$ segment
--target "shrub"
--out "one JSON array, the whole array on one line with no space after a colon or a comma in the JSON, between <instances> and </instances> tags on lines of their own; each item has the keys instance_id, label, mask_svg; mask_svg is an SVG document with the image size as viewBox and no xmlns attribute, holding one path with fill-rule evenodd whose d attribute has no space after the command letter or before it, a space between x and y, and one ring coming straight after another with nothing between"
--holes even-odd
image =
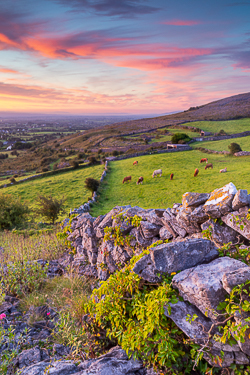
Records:
<instances>
[{"instance_id":1,"label":"shrub","mask_svg":"<svg viewBox=\"0 0 250 375\"><path fill-rule=\"evenodd\" d=\"M48 197L40 195L37 200L38 207L36 209L36 214L40 215L48 220L53 224L54 224L60 213L64 213L64 207L65 199L63 198L59 200L51 196L48 196Z\"/></svg>"},{"instance_id":2,"label":"shrub","mask_svg":"<svg viewBox=\"0 0 250 375\"><path fill-rule=\"evenodd\" d=\"M8 180L10 180L10 182L14 184L15 182L16 184L16 181L14 177L12 177Z\"/></svg>"},{"instance_id":3,"label":"shrub","mask_svg":"<svg viewBox=\"0 0 250 375\"><path fill-rule=\"evenodd\" d=\"M83 153L78 153L77 156L78 159L83 159L85 156L85 154Z\"/></svg>"},{"instance_id":4,"label":"shrub","mask_svg":"<svg viewBox=\"0 0 250 375\"><path fill-rule=\"evenodd\" d=\"M8 294L15 295L20 297L39 289L47 275L48 266L43 267L38 263L36 261L32 262L25 262L19 261L17 262L9 263L3 267L0 268L0 278L2 281L3 286L5 290Z\"/></svg>"},{"instance_id":5,"label":"shrub","mask_svg":"<svg viewBox=\"0 0 250 375\"><path fill-rule=\"evenodd\" d=\"M185 143L191 140L191 139L187 134L183 133L176 133L172 136L171 140L173 144L178 144L180 140L183 140Z\"/></svg>"},{"instance_id":6,"label":"shrub","mask_svg":"<svg viewBox=\"0 0 250 375\"><path fill-rule=\"evenodd\" d=\"M233 155L235 153L242 151L242 150L239 144L235 143L231 143L228 147L230 151L230 154Z\"/></svg>"},{"instance_id":7,"label":"shrub","mask_svg":"<svg viewBox=\"0 0 250 375\"><path fill-rule=\"evenodd\" d=\"M70 163L74 169L77 169L79 167L79 163L75 160L71 160L73 161L70 161Z\"/></svg>"},{"instance_id":8,"label":"shrub","mask_svg":"<svg viewBox=\"0 0 250 375\"><path fill-rule=\"evenodd\" d=\"M98 163L98 162L94 156L90 156L88 159L90 164L93 165Z\"/></svg>"},{"instance_id":9,"label":"shrub","mask_svg":"<svg viewBox=\"0 0 250 375\"><path fill-rule=\"evenodd\" d=\"M223 135L227 135L227 134L222 128L217 134L218 136Z\"/></svg>"},{"instance_id":10,"label":"shrub","mask_svg":"<svg viewBox=\"0 0 250 375\"><path fill-rule=\"evenodd\" d=\"M57 166L56 162L53 166L53 169L54 171L57 170Z\"/></svg>"},{"instance_id":11,"label":"shrub","mask_svg":"<svg viewBox=\"0 0 250 375\"><path fill-rule=\"evenodd\" d=\"M85 181L85 188L91 191L92 193L92 194L96 191L97 191L98 188L100 183L99 182L99 181L93 178L86 178Z\"/></svg>"},{"instance_id":12,"label":"shrub","mask_svg":"<svg viewBox=\"0 0 250 375\"><path fill-rule=\"evenodd\" d=\"M120 153L116 150L113 150L112 152L112 156L118 156L119 154Z\"/></svg>"},{"instance_id":13,"label":"shrub","mask_svg":"<svg viewBox=\"0 0 250 375\"><path fill-rule=\"evenodd\" d=\"M102 154L103 150L101 149L98 150L98 155Z\"/></svg>"},{"instance_id":14,"label":"shrub","mask_svg":"<svg viewBox=\"0 0 250 375\"><path fill-rule=\"evenodd\" d=\"M43 167L42 170L42 172L46 172L50 170L46 167Z\"/></svg>"},{"instance_id":15,"label":"shrub","mask_svg":"<svg viewBox=\"0 0 250 375\"><path fill-rule=\"evenodd\" d=\"M13 227L20 226L27 218L27 216L30 210L29 209L27 205L23 203L21 203L20 198L16 198L11 195L4 194L0 194L0 229L10 229Z\"/></svg>"}]
</instances>

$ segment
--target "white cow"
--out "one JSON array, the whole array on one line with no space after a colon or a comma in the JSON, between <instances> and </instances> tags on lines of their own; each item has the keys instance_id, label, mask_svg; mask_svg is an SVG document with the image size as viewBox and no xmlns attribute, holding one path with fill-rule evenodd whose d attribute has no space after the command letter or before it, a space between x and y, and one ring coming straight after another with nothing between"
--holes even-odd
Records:
<instances>
[{"instance_id":1,"label":"white cow","mask_svg":"<svg viewBox=\"0 0 250 375\"><path fill-rule=\"evenodd\" d=\"M152 178L157 177L155 176L160 175L161 178L162 174L162 169L157 169L159 170L155 170L152 175Z\"/></svg>"},{"instance_id":2,"label":"white cow","mask_svg":"<svg viewBox=\"0 0 250 375\"><path fill-rule=\"evenodd\" d=\"M225 168L220 170L220 173L224 173L227 172L227 167L225 167Z\"/></svg>"}]
</instances>

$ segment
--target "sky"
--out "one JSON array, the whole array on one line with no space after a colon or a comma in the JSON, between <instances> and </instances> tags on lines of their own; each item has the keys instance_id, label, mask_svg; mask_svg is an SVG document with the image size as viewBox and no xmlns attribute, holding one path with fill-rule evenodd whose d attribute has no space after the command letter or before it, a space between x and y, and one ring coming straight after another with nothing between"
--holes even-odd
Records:
<instances>
[{"instance_id":1,"label":"sky","mask_svg":"<svg viewBox=\"0 0 250 375\"><path fill-rule=\"evenodd\" d=\"M250 91L250 0L241 1L229 0L61 0L0 0L0 111L81 115L88 114L161 114L183 110L229 96Z\"/></svg>"}]
</instances>

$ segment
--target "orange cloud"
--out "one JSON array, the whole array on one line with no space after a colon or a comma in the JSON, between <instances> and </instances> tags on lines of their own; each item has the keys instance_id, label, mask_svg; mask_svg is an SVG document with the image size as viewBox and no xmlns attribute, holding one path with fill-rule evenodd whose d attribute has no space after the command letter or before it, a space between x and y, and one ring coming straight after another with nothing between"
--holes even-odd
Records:
<instances>
[{"instance_id":1,"label":"orange cloud","mask_svg":"<svg viewBox=\"0 0 250 375\"><path fill-rule=\"evenodd\" d=\"M181 20L175 19L173 20L165 21L161 22L162 24L178 26L192 26L196 25L201 24L201 22L197 20Z\"/></svg>"}]
</instances>

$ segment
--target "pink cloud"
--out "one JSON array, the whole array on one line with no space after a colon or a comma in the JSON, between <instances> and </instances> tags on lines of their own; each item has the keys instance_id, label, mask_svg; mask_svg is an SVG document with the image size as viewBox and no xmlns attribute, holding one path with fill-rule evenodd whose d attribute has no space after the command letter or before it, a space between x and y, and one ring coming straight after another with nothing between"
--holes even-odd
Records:
<instances>
[{"instance_id":1,"label":"pink cloud","mask_svg":"<svg viewBox=\"0 0 250 375\"><path fill-rule=\"evenodd\" d=\"M13 74L21 74L20 72L12 69L6 68L0 66L0 73L5 73L10 74L8 73Z\"/></svg>"},{"instance_id":2,"label":"pink cloud","mask_svg":"<svg viewBox=\"0 0 250 375\"><path fill-rule=\"evenodd\" d=\"M165 21L161 22L162 24L178 26L192 26L196 25L201 24L201 21L195 20L181 20L175 19L173 20Z\"/></svg>"}]
</instances>

